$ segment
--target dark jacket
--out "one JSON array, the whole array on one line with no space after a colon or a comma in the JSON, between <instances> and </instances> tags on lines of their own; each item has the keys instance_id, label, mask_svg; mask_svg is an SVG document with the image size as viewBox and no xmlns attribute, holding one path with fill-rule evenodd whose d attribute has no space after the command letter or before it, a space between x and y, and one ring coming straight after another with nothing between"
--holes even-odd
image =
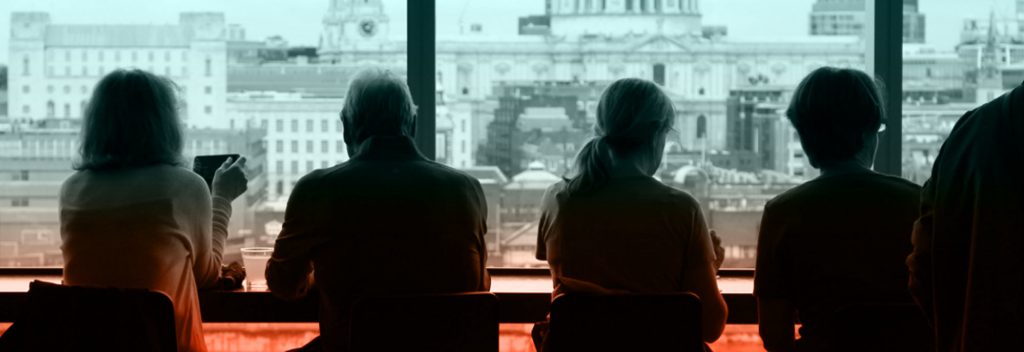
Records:
<instances>
[{"instance_id":1,"label":"dark jacket","mask_svg":"<svg viewBox=\"0 0 1024 352\"><path fill-rule=\"evenodd\" d=\"M349 313L354 299L365 295L480 291L489 289L489 279L486 274L486 205L480 183L466 174L427 159L419 153L410 138L377 136L365 141L351 160L331 168L317 170L302 178L294 188L288 203L283 229L276 242L273 256L268 265L266 274L271 291L284 298L296 298L304 295L314 282L320 298L320 323L324 349L332 351L346 350L348 346Z\"/></svg>"},{"instance_id":2,"label":"dark jacket","mask_svg":"<svg viewBox=\"0 0 1024 352\"><path fill-rule=\"evenodd\" d=\"M908 259L911 276L910 289L919 303L931 318L935 328L937 351L1004 351L1010 346L1016 346L1024 332L1024 204L1024 109L1024 88L1018 87L1009 93L965 114L958 122L940 150L922 197L922 215L916 224L913 238L914 252Z\"/></svg>"}]
</instances>

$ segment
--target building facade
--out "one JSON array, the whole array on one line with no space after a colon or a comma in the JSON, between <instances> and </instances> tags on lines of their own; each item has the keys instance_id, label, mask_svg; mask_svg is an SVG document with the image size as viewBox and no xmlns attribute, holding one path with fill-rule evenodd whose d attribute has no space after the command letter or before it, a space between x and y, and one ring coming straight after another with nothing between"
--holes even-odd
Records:
<instances>
[{"instance_id":1,"label":"building facade","mask_svg":"<svg viewBox=\"0 0 1024 352\"><path fill-rule=\"evenodd\" d=\"M182 13L176 25L74 25L53 23L49 14L44 12L14 12L11 17L9 57L10 67L9 85L16 88L9 93L8 116L18 120L37 120L53 118L80 118L98 80L108 73L119 68L138 68L173 79L180 89L183 119L189 126L225 128L224 111L226 76L225 24L223 13Z\"/></svg>"}]
</instances>

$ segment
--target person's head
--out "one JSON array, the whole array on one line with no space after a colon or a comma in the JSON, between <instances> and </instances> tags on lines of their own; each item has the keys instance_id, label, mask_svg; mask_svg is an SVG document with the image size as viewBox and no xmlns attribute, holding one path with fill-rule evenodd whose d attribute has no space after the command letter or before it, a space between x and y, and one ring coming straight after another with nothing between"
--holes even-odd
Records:
<instances>
[{"instance_id":1,"label":"person's head","mask_svg":"<svg viewBox=\"0 0 1024 352\"><path fill-rule=\"evenodd\" d=\"M816 168L824 168L852 161L869 168L873 162L878 140L878 133L885 120L884 104L878 83L862 71L829 67L822 67L810 73L797 87L786 114L799 134L801 143L812 166Z\"/></svg>"},{"instance_id":2,"label":"person's head","mask_svg":"<svg viewBox=\"0 0 1024 352\"><path fill-rule=\"evenodd\" d=\"M598 104L594 129L595 136L583 146L576 159L576 174L568 181L567 192L585 192L601 185L609 179L609 171L613 163L626 163L638 166L644 174L653 175L660 165L666 136L673 126L675 118L675 110L670 98L654 83L643 79L627 78L612 83L603 93Z\"/></svg>"},{"instance_id":3,"label":"person's head","mask_svg":"<svg viewBox=\"0 0 1024 352\"><path fill-rule=\"evenodd\" d=\"M80 149L80 159L74 167L78 170L102 170L137 167L161 164L172 165L182 165L183 134L177 110L177 103L174 83L145 71L134 69L129 70L119 69L105 76L97 85L84 113Z\"/></svg>"},{"instance_id":4,"label":"person's head","mask_svg":"<svg viewBox=\"0 0 1024 352\"><path fill-rule=\"evenodd\" d=\"M402 79L390 71L379 69L369 69L360 72L351 80L341 118L344 128L344 139L352 153L368 138L376 136L402 136L413 137L415 133L416 108L407 85Z\"/></svg>"}]
</instances>

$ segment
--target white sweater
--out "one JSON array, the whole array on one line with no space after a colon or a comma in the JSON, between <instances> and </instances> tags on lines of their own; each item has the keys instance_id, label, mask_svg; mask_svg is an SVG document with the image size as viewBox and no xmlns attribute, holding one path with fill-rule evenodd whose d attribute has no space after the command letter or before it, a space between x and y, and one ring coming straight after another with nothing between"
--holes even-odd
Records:
<instances>
[{"instance_id":1,"label":"white sweater","mask_svg":"<svg viewBox=\"0 0 1024 352\"><path fill-rule=\"evenodd\" d=\"M60 195L62 250L65 263L63 282L70 285L152 289L166 293L174 303L179 351L206 351L196 287L212 287L220 275L222 255L231 211L230 201L219 197L211 197L209 189L201 177L184 168L164 165L111 171L79 171L64 182Z\"/></svg>"}]
</instances>

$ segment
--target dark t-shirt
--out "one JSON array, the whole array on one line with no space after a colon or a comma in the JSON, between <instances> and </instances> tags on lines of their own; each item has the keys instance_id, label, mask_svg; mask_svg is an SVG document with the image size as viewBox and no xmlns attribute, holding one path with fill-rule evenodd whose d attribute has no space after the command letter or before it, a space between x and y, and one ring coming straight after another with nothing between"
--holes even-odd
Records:
<instances>
[{"instance_id":1,"label":"dark t-shirt","mask_svg":"<svg viewBox=\"0 0 1024 352\"><path fill-rule=\"evenodd\" d=\"M860 172L819 177L778 196L766 204L759 236L755 282L755 295L759 297L785 299L793 303L799 314L802 338L822 336L825 322L831 314L841 307L857 302L912 303L907 287L908 277L905 261L912 248L910 238L914 222L918 216L920 187L903 179L870 172Z\"/></svg>"},{"instance_id":2,"label":"dark t-shirt","mask_svg":"<svg viewBox=\"0 0 1024 352\"><path fill-rule=\"evenodd\" d=\"M566 197L560 204L556 196L565 187L564 183L554 184L545 194L538 236L537 259L549 261L553 277L555 294L584 291L595 293L640 293L677 292L683 289L683 272L688 268L714 261L714 253L704 219L697 201L686 193L667 186L650 177L632 177L611 180L599 189L585 194Z\"/></svg>"}]
</instances>

